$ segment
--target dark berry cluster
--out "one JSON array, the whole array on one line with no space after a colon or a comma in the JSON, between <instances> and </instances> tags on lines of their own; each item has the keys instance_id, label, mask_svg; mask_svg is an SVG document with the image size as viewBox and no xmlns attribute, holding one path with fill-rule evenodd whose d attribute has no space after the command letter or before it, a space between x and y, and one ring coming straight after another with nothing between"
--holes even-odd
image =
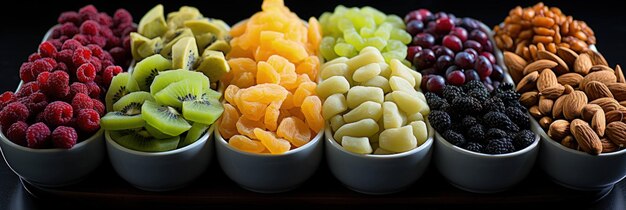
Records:
<instances>
[{"instance_id":1,"label":"dark berry cluster","mask_svg":"<svg viewBox=\"0 0 626 210\"><path fill-rule=\"evenodd\" d=\"M518 103L520 95L514 90L510 84L501 84L490 94L482 82L476 80L469 82L461 87L449 85L443 87L440 95L430 92L425 94L428 103L432 111L428 117L431 124L446 140L455 145L471 151L489 154L503 154L520 150L532 144L535 139L535 134L529 130L530 124L526 109Z\"/></svg>"},{"instance_id":2,"label":"dark berry cluster","mask_svg":"<svg viewBox=\"0 0 626 210\"><path fill-rule=\"evenodd\" d=\"M16 144L32 148L71 148L79 141L93 135L100 127L99 119L106 113L102 99L113 77L124 70L118 64L126 66L130 59L129 33L136 30L132 22L132 16L125 10L119 9L112 18L105 13L99 13L94 6L89 5L76 12L63 12L58 19L59 25L54 28L49 39L39 45L38 51L29 56L28 61L23 63L18 72L23 83L15 93L8 91L0 95L0 125L5 136Z\"/></svg>"}]
</instances>

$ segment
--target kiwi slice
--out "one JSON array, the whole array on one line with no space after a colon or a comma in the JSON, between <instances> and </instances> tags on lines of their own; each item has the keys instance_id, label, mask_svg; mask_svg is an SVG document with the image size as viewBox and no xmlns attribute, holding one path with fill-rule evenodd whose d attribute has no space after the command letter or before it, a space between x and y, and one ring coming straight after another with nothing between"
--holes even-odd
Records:
<instances>
[{"instance_id":1,"label":"kiwi slice","mask_svg":"<svg viewBox=\"0 0 626 210\"><path fill-rule=\"evenodd\" d=\"M140 55L138 51L140 47L141 46L146 43L150 41L151 40L147 38L136 32L132 32L130 33L131 51L132 55L135 60L140 60L144 57L140 56Z\"/></svg>"},{"instance_id":2,"label":"kiwi slice","mask_svg":"<svg viewBox=\"0 0 626 210\"><path fill-rule=\"evenodd\" d=\"M208 77L210 81L217 81L221 79L224 75L230 71L230 68L227 62L223 53L219 51L205 50L201 59L200 64L197 68L197 70L204 73Z\"/></svg>"},{"instance_id":3,"label":"kiwi slice","mask_svg":"<svg viewBox=\"0 0 626 210\"><path fill-rule=\"evenodd\" d=\"M134 133L139 131L142 129L137 130L133 129L129 129L127 130L114 130L108 131L111 138L114 139L114 140L119 138L120 137Z\"/></svg>"},{"instance_id":4,"label":"kiwi slice","mask_svg":"<svg viewBox=\"0 0 626 210\"><path fill-rule=\"evenodd\" d=\"M153 38L161 36L167 29L167 25L165 21L163 5L159 4L153 8L146 13L141 19L138 26L138 32L148 38Z\"/></svg>"},{"instance_id":5,"label":"kiwi slice","mask_svg":"<svg viewBox=\"0 0 626 210\"><path fill-rule=\"evenodd\" d=\"M142 117L142 114L138 114L130 115L126 113L119 111L112 111L114 112L109 112L104 116L100 120L100 126L106 130L125 130L129 129L140 128L145 125L145 121Z\"/></svg>"},{"instance_id":6,"label":"kiwi slice","mask_svg":"<svg viewBox=\"0 0 626 210\"><path fill-rule=\"evenodd\" d=\"M161 132L155 128L151 125L147 123L145 125L145 130L153 137L157 139L162 139L169 138L173 137L173 136L165 134Z\"/></svg>"},{"instance_id":7,"label":"kiwi slice","mask_svg":"<svg viewBox=\"0 0 626 210\"><path fill-rule=\"evenodd\" d=\"M186 146L195 142L204 134L209 127L209 125L204 124L196 122L195 122L189 130L183 140L179 142L178 147L179 148Z\"/></svg>"},{"instance_id":8,"label":"kiwi slice","mask_svg":"<svg viewBox=\"0 0 626 210\"><path fill-rule=\"evenodd\" d=\"M195 64L199 57L198 50L195 39L192 37L183 37L172 46L172 63L173 69L182 69L191 70Z\"/></svg>"},{"instance_id":9,"label":"kiwi slice","mask_svg":"<svg viewBox=\"0 0 626 210\"><path fill-rule=\"evenodd\" d=\"M186 6L182 6L177 12L172 12L168 14L168 16L167 27L171 30L179 29L180 28L184 27L184 22L188 20L197 19L203 18L202 17L202 15L197 8L193 7Z\"/></svg>"},{"instance_id":10,"label":"kiwi slice","mask_svg":"<svg viewBox=\"0 0 626 210\"><path fill-rule=\"evenodd\" d=\"M222 38L226 38L226 40L229 36L229 32L231 29L231 28L227 23L220 19L209 18L209 21L214 24L221 30L224 35Z\"/></svg>"},{"instance_id":11,"label":"kiwi slice","mask_svg":"<svg viewBox=\"0 0 626 210\"><path fill-rule=\"evenodd\" d=\"M117 143L126 148L138 151L149 152L160 152L172 150L176 149L179 143L180 139L178 136L164 139L156 139L151 136L144 130L119 137L119 138L114 139Z\"/></svg>"},{"instance_id":12,"label":"kiwi slice","mask_svg":"<svg viewBox=\"0 0 626 210\"><path fill-rule=\"evenodd\" d=\"M131 92L138 91L139 88L135 80L131 78L131 76L128 72L120 73L113 78L106 94L105 99L106 107L107 111L112 111L113 109L112 105L116 102L122 97L126 95Z\"/></svg>"},{"instance_id":13,"label":"kiwi slice","mask_svg":"<svg viewBox=\"0 0 626 210\"><path fill-rule=\"evenodd\" d=\"M153 96L160 91L165 88L172 83L188 79L191 80L197 80L201 82L203 90L210 89L210 83L209 79L200 72L183 70L170 70L168 71L161 71L154 79L150 87L150 92Z\"/></svg>"},{"instance_id":14,"label":"kiwi slice","mask_svg":"<svg viewBox=\"0 0 626 210\"><path fill-rule=\"evenodd\" d=\"M182 108L182 102L186 101L190 101L200 99L202 95L202 86L200 82L196 80L187 79L173 83L169 85L165 88L154 95L155 100L160 104L174 107L179 109Z\"/></svg>"},{"instance_id":15,"label":"kiwi slice","mask_svg":"<svg viewBox=\"0 0 626 210\"><path fill-rule=\"evenodd\" d=\"M208 46L204 50L202 55L204 56L206 51L220 51L224 53L222 54L228 54L229 51L230 53L231 47L227 41L225 40L216 40L216 41L212 43Z\"/></svg>"},{"instance_id":16,"label":"kiwi slice","mask_svg":"<svg viewBox=\"0 0 626 210\"><path fill-rule=\"evenodd\" d=\"M171 61L170 61L159 54L155 54L149 57L148 57L137 63L134 69L132 74L132 78L136 81L140 90L145 91L149 91L153 80L158 75L160 71L165 71L163 70L171 69Z\"/></svg>"},{"instance_id":17,"label":"kiwi slice","mask_svg":"<svg viewBox=\"0 0 626 210\"><path fill-rule=\"evenodd\" d=\"M218 100L218 102L221 98L223 94L219 92L212 89L204 89L201 97L203 100L207 100L211 99Z\"/></svg>"},{"instance_id":18,"label":"kiwi slice","mask_svg":"<svg viewBox=\"0 0 626 210\"><path fill-rule=\"evenodd\" d=\"M205 124L209 125L213 123L220 117L224 110L221 104L217 100L213 99L203 100L184 101L182 104L182 112L184 117L188 120Z\"/></svg>"},{"instance_id":19,"label":"kiwi slice","mask_svg":"<svg viewBox=\"0 0 626 210\"><path fill-rule=\"evenodd\" d=\"M171 55L173 45L179 41L181 39L185 37L189 37L194 38L194 36L191 30L187 28L183 28L179 29L173 30L166 32L163 42L165 44L160 52L161 55L165 57L170 58L172 57L172 53Z\"/></svg>"},{"instance_id":20,"label":"kiwi slice","mask_svg":"<svg viewBox=\"0 0 626 210\"><path fill-rule=\"evenodd\" d=\"M162 50L163 44L162 40L159 36L149 40L143 44L138 47L137 52L136 52L138 57L137 60L141 60L152 55L157 54Z\"/></svg>"},{"instance_id":21,"label":"kiwi slice","mask_svg":"<svg viewBox=\"0 0 626 210\"><path fill-rule=\"evenodd\" d=\"M173 136L177 136L190 129L192 127L175 108L167 106L163 106L159 105L154 102L150 101L146 101L142 106L141 112L144 120L153 127L157 130L165 134Z\"/></svg>"},{"instance_id":22,"label":"kiwi slice","mask_svg":"<svg viewBox=\"0 0 626 210\"><path fill-rule=\"evenodd\" d=\"M126 113L131 113L130 109L137 109L139 113L143 103L147 100L151 101L155 101L155 100L150 93L143 91L135 91L137 92L132 92L126 95L121 98L116 102L113 105L113 110L116 111L120 111Z\"/></svg>"},{"instance_id":23,"label":"kiwi slice","mask_svg":"<svg viewBox=\"0 0 626 210\"><path fill-rule=\"evenodd\" d=\"M211 44L217 40L217 38L214 34L210 33L204 33L206 34L195 35L196 42L198 49L204 49L209 45Z\"/></svg>"},{"instance_id":24,"label":"kiwi slice","mask_svg":"<svg viewBox=\"0 0 626 210\"><path fill-rule=\"evenodd\" d=\"M205 18L203 19L188 20L184 22L184 26L191 29L194 35L198 35L210 33L215 35L218 39L223 39L227 35L227 31L224 30L223 31L221 27L214 23L209 21L209 19Z\"/></svg>"}]
</instances>

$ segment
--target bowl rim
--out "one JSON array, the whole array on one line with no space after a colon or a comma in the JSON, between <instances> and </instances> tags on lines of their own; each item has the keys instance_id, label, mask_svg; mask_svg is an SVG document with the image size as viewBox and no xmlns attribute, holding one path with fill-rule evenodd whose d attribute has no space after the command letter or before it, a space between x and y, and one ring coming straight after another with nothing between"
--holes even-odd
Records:
<instances>
[{"instance_id":1,"label":"bowl rim","mask_svg":"<svg viewBox=\"0 0 626 210\"><path fill-rule=\"evenodd\" d=\"M110 136L110 131L105 131L105 138L107 143L117 150L126 153L139 156L153 157L173 155L179 153L189 150L198 146L209 140L213 132L214 127L212 124L205 133L197 140L193 143L177 149L167 151L159 152L146 152L133 150L125 147L119 144L113 140Z\"/></svg>"},{"instance_id":2,"label":"bowl rim","mask_svg":"<svg viewBox=\"0 0 626 210\"><path fill-rule=\"evenodd\" d=\"M301 151L307 150L309 147L313 147L319 142L322 137L324 133L324 128L317 133L309 142L300 147L293 149L281 154L261 153L254 153L240 150L232 147L228 143L223 137L219 131L219 123L215 123L215 128L214 130L216 143L220 144L232 151L233 151L241 155L253 157L284 157L296 154Z\"/></svg>"},{"instance_id":3,"label":"bowl rim","mask_svg":"<svg viewBox=\"0 0 626 210\"><path fill-rule=\"evenodd\" d=\"M4 132L0 132L0 141L2 141L7 145L18 150L25 151L23 152L43 153L41 154L57 153L66 152L74 150L78 150L93 142L97 141L103 135L104 129L100 128L99 130L90 137L76 144L71 148L67 149L58 148L54 148L36 149L16 144L8 139L3 133Z\"/></svg>"},{"instance_id":4,"label":"bowl rim","mask_svg":"<svg viewBox=\"0 0 626 210\"><path fill-rule=\"evenodd\" d=\"M442 136L438 133L437 131L435 135L439 143L440 141L446 148L450 148L455 151L459 152L465 155L470 155L480 157L480 158L497 159L519 156L528 152L538 147L539 143L541 140L540 136L536 133L532 132L535 136L533 143L523 149L513 152L502 154L490 154L475 152L454 145L449 142Z\"/></svg>"},{"instance_id":5,"label":"bowl rim","mask_svg":"<svg viewBox=\"0 0 626 210\"><path fill-rule=\"evenodd\" d=\"M371 159L389 159L405 157L429 148L431 147L434 142L434 131L429 122L425 119L424 121L427 126L428 137L425 142L418 146L410 150L404 152L389 154L359 154L348 151L335 140L331 130L330 126L326 126L325 132L326 136L325 140L327 144L331 145L336 149L342 152L347 154L358 158Z\"/></svg>"}]
</instances>

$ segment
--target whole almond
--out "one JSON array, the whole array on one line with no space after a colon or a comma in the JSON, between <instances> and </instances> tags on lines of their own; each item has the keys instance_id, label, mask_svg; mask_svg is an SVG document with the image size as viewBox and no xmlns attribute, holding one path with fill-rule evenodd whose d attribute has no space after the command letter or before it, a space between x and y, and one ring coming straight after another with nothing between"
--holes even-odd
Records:
<instances>
[{"instance_id":1,"label":"whole almond","mask_svg":"<svg viewBox=\"0 0 626 210\"><path fill-rule=\"evenodd\" d=\"M603 111L601 107L599 105L595 104L587 104L583 106L583 108L581 114L582 119L586 121L591 121L593 117L597 111L601 110Z\"/></svg>"},{"instance_id":2,"label":"whole almond","mask_svg":"<svg viewBox=\"0 0 626 210\"><path fill-rule=\"evenodd\" d=\"M557 75L561 75L569 72L569 70L568 66L561 58L554 54L548 51L544 50L540 51L538 51L537 54L538 59L544 59L551 60L557 63L558 64L555 68L554 66L554 70Z\"/></svg>"},{"instance_id":3,"label":"whole almond","mask_svg":"<svg viewBox=\"0 0 626 210\"><path fill-rule=\"evenodd\" d=\"M542 96L540 96L539 101L539 105L538 103L539 109L544 116L551 116L552 114L552 109L554 102L553 100Z\"/></svg>"},{"instance_id":4,"label":"whole almond","mask_svg":"<svg viewBox=\"0 0 626 210\"><path fill-rule=\"evenodd\" d=\"M548 69L544 69L539 75L539 76L536 83L538 91L541 92L545 89L553 86L558 85L558 81L556 76L554 72L552 70Z\"/></svg>"},{"instance_id":5,"label":"whole almond","mask_svg":"<svg viewBox=\"0 0 626 210\"><path fill-rule=\"evenodd\" d=\"M563 94L569 94L574 91L574 88L572 86L568 85L564 85L564 89L565 87Z\"/></svg>"},{"instance_id":6,"label":"whole almond","mask_svg":"<svg viewBox=\"0 0 626 210\"><path fill-rule=\"evenodd\" d=\"M541 71L545 69L551 69L557 66L558 65L556 62L549 60L545 59L541 59L529 64L524 68L523 73L525 75L530 74L528 73L534 72Z\"/></svg>"},{"instance_id":7,"label":"whole almond","mask_svg":"<svg viewBox=\"0 0 626 210\"><path fill-rule=\"evenodd\" d=\"M546 88L542 91L540 93L541 96L551 99L554 99L552 100L559 98L564 93L565 89L566 88L562 85L559 84Z\"/></svg>"},{"instance_id":8,"label":"whole almond","mask_svg":"<svg viewBox=\"0 0 626 210\"><path fill-rule=\"evenodd\" d=\"M605 84L614 83L616 82L616 76L612 72L606 71L599 71L597 72L592 72L585 76L581 82L579 86L579 89L583 90L586 86L586 84L592 81L597 81Z\"/></svg>"},{"instance_id":9,"label":"whole almond","mask_svg":"<svg viewBox=\"0 0 626 210\"><path fill-rule=\"evenodd\" d=\"M565 73L567 74L560 75L557 79L558 82L563 85L569 85L573 87L577 87L584 77L581 75L577 73Z\"/></svg>"},{"instance_id":10,"label":"whole almond","mask_svg":"<svg viewBox=\"0 0 626 210\"><path fill-rule=\"evenodd\" d=\"M554 103L552 113L552 117L556 119L561 117L562 116L563 108L563 102L565 98L565 95L563 95L556 99Z\"/></svg>"},{"instance_id":11,"label":"whole almond","mask_svg":"<svg viewBox=\"0 0 626 210\"><path fill-rule=\"evenodd\" d=\"M532 117L537 118L537 119L542 117L544 116L541 112L538 107L538 105L537 105L530 107L529 110L528 110Z\"/></svg>"},{"instance_id":12,"label":"whole almond","mask_svg":"<svg viewBox=\"0 0 626 210\"><path fill-rule=\"evenodd\" d=\"M608 97L613 98L613 95L607 86L603 83L596 81L591 81L586 84L584 93L585 92L589 100L594 100L600 98Z\"/></svg>"},{"instance_id":13,"label":"whole almond","mask_svg":"<svg viewBox=\"0 0 626 210\"><path fill-rule=\"evenodd\" d=\"M588 100L587 101L587 97L584 92L580 91L575 91L567 95L563 102L563 114L566 119L571 120L577 117L581 114L583 106L587 104Z\"/></svg>"},{"instance_id":14,"label":"whole almond","mask_svg":"<svg viewBox=\"0 0 626 210\"><path fill-rule=\"evenodd\" d=\"M625 101L626 99L626 83L621 83L617 82L615 83L610 83L606 84L607 87L610 91L614 97L617 101Z\"/></svg>"},{"instance_id":15,"label":"whole almond","mask_svg":"<svg viewBox=\"0 0 626 210\"><path fill-rule=\"evenodd\" d=\"M588 54L580 54L576 60L573 65L574 72L578 73L582 75L586 75L588 74L590 69L593 65L591 60Z\"/></svg>"},{"instance_id":16,"label":"whole almond","mask_svg":"<svg viewBox=\"0 0 626 210\"><path fill-rule=\"evenodd\" d=\"M592 128L596 133L599 137L603 137L605 133L606 126L606 122L605 115L604 111L600 110L598 110L594 115L591 121L591 126Z\"/></svg>"},{"instance_id":17,"label":"whole almond","mask_svg":"<svg viewBox=\"0 0 626 210\"><path fill-rule=\"evenodd\" d=\"M601 153L602 149L602 144L598 136L589 125L588 123L580 119L576 119L571 122L570 126L570 130L577 142L581 149L586 152L593 155L597 155Z\"/></svg>"},{"instance_id":18,"label":"whole almond","mask_svg":"<svg viewBox=\"0 0 626 210\"><path fill-rule=\"evenodd\" d=\"M618 146L611 141L605 138L603 138L601 139L602 145L602 149L603 147L602 153L607 153L614 152L619 150L619 146Z\"/></svg>"},{"instance_id":19,"label":"whole almond","mask_svg":"<svg viewBox=\"0 0 626 210\"><path fill-rule=\"evenodd\" d=\"M607 125L606 132L607 138L620 147L626 147L626 123L620 122L612 122Z\"/></svg>"},{"instance_id":20,"label":"whole almond","mask_svg":"<svg viewBox=\"0 0 626 210\"><path fill-rule=\"evenodd\" d=\"M624 107L626 107L626 100L618 102L621 104L619 105L622 105Z\"/></svg>"},{"instance_id":21,"label":"whole almond","mask_svg":"<svg viewBox=\"0 0 626 210\"><path fill-rule=\"evenodd\" d=\"M606 123L609 123L617 121L626 121L626 119L623 118L626 117L626 111L622 110L614 110L612 111L606 112L605 117Z\"/></svg>"},{"instance_id":22,"label":"whole almond","mask_svg":"<svg viewBox=\"0 0 626 210\"><path fill-rule=\"evenodd\" d=\"M509 72L511 76L515 82L519 82L520 80L523 76L523 71L527 64L526 60L516 54L511 52L506 51L502 54L504 54L504 62L506 66L509 70Z\"/></svg>"},{"instance_id":23,"label":"whole almond","mask_svg":"<svg viewBox=\"0 0 626 210\"><path fill-rule=\"evenodd\" d=\"M557 50L557 54L570 68L570 70L573 66L575 62L578 57L578 54L572 50L568 48L564 47L559 47Z\"/></svg>"},{"instance_id":24,"label":"whole almond","mask_svg":"<svg viewBox=\"0 0 626 210\"><path fill-rule=\"evenodd\" d=\"M626 79L624 75L624 73L619 65L616 65L615 69L614 70L616 74L617 80L617 82L622 83L626 83Z\"/></svg>"},{"instance_id":25,"label":"whole almond","mask_svg":"<svg viewBox=\"0 0 626 210\"><path fill-rule=\"evenodd\" d=\"M521 93L535 89L536 85L536 82L538 78L539 74L537 71L534 71L523 77L517 85L516 90L516 91Z\"/></svg>"},{"instance_id":26,"label":"whole almond","mask_svg":"<svg viewBox=\"0 0 626 210\"><path fill-rule=\"evenodd\" d=\"M606 60L603 55L596 51L590 50L586 50L585 53L589 55L591 60L594 66L595 65L604 65L608 66L608 62Z\"/></svg>"},{"instance_id":27,"label":"whole almond","mask_svg":"<svg viewBox=\"0 0 626 210\"><path fill-rule=\"evenodd\" d=\"M570 131L570 124L569 122L565 120L560 119L552 122L549 126L548 132L547 133L549 137L555 140L559 141L571 134Z\"/></svg>"},{"instance_id":28,"label":"whole almond","mask_svg":"<svg viewBox=\"0 0 626 210\"><path fill-rule=\"evenodd\" d=\"M573 136L569 135L562 139L560 143L564 146L571 149L576 150L578 150L579 147L577 142L576 141Z\"/></svg>"},{"instance_id":29,"label":"whole almond","mask_svg":"<svg viewBox=\"0 0 626 210\"><path fill-rule=\"evenodd\" d=\"M530 92L526 92L521 95L519 100L521 104L527 107L530 107L537 104L539 99L538 92L536 91L528 91Z\"/></svg>"},{"instance_id":30,"label":"whole almond","mask_svg":"<svg viewBox=\"0 0 626 210\"><path fill-rule=\"evenodd\" d=\"M608 112L615 110L618 110L621 106L615 99L607 97L603 97L605 98L599 98L588 103L592 104L596 104L600 106L606 114L607 111Z\"/></svg>"},{"instance_id":31,"label":"whole almond","mask_svg":"<svg viewBox=\"0 0 626 210\"><path fill-rule=\"evenodd\" d=\"M553 119L552 118L548 116L545 116L541 118L538 122L541 128L545 130L549 128L549 126L553 123Z\"/></svg>"},{"instance_id":32,"label":"whole almond","mask_svg":"<svg viewBox=\"0 0 626 210\"><path fill-rule=\"evenodd\" d=\"M605 65L595 65L590 68L590 72L603 71L611 71L609 72L614 73L614 70L611 68Z\"/></svg>"}]
</instances>

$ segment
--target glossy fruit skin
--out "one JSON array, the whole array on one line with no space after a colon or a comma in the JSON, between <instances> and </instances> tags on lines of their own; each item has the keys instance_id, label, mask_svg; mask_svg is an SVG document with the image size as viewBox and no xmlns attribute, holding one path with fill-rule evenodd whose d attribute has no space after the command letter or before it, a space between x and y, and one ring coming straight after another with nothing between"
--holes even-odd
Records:
<instances>
[{"instance_id":1,"label":"glossy fruit skin","mask_svg":"<svg viewBox=\"0 0 626 210\"><path fill-rule=\"evenodd\" d=\"M436 75L434 76L433 76L428 79L427 86L428 91L438 93L440 93L442 88L445 86L445 80L442 76Z\"/></svg>"}]
</instances>

